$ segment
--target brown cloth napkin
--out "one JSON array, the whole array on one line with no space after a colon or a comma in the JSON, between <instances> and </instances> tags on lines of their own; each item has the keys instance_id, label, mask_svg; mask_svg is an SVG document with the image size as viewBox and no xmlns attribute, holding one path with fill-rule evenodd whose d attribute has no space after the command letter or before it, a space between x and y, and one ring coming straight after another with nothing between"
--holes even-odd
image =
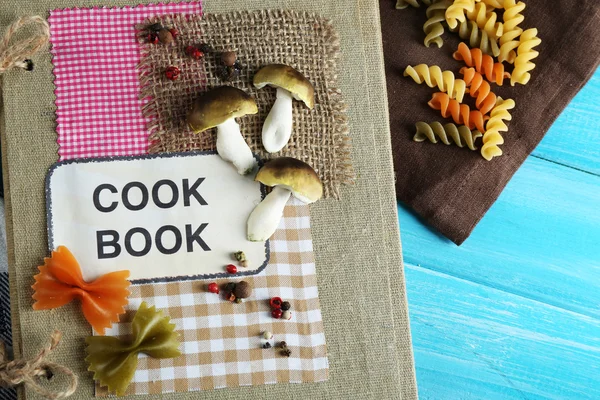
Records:
<instances>
[{"instance_id":1,"label":"brown cloth napkin","mask_svg":"<svg viewBox=\"0 0 600 400\"><path fill-rule=\"evenodd\" d=\"M403 77L404 67L422 63L439 65L443 69L451 69L456 74L464 64L451 58L460 40L457 34L446 32L441 50L434 45L428 48L423 45L426 6L395 10L396 0L380 0L380 5L393 152L396 175L397 198L410 206L430 224L458 245L463 242L496 199L508 181L539 142L559 114L595 71L600 59L600 0L552 0L527 0L524 12L525 20L521 25L524 29L537 28L543 43L535 49L541 53L534 61L536 67L528 84L511 87L507 80L502 88L492 84L494 92L504 98L513 98L516 103L502 149L504 154L488 162L482 158L479 152L442 144L417 143L412 140L416 122L445 121L438 112L429 108L427 103L436 90L423 85L417 85L412 79Z\"/></svg>"}]
</instances>

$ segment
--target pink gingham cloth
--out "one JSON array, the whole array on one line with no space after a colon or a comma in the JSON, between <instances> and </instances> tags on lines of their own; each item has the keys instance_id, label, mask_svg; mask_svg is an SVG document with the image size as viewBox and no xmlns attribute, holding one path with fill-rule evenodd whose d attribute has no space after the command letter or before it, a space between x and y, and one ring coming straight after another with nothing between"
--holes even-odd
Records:
<instances>
[{"instance_id":1,"label":"pink gingham cloth","mask_svg":"<svg viewBox=\"0 0 600 400\"><path fill-rule=\"evenodd\" d=\"M112 8L99 7L84 9L59 9L51 11L49 18L55 81L57 129L60 160L79 158L146 154L148 147L146 120L142 115L141 109L145 102L139 99L139 82L136 67L140 59L139 45L135 36L135 25L152 15L178 14L198 14L202 12L201 1L196 2L141 5L134 7Z\"/></svg>"}]
</instances>

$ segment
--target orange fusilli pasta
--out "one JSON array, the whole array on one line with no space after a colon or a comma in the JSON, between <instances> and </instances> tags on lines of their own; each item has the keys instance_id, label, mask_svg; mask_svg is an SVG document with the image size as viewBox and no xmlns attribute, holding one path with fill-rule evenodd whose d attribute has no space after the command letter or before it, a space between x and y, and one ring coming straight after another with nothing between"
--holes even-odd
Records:
<instances>
[{"instance_id":1,"label":"orange fusilli pasta","mask_svg":"<svg viewBox=\"0 0 600 400\"><path fill-rule=\"evenodd\" d=\"M497 97L491 90L490 84L484 80L483 76L473 68L469 68L463 67L460 71L463 76L463 78L469 88L469 94L476 99L476 107L484 114L489 113L496 104Z\"/></svg>"},{"instance_id":2,"label":"orange fusilli pasta","mask_svg":"<svg viewBox=\"0 0 600 400\"><path fill-rule=\"evenodd\" d=\"M476 68L475 70L485 76L488 81L493 82L501 86L505 78L510 78L510 74L504 70L504 65L501 63L494 63L493 57L483 54L481 50L476 48L471 49L464 43L460 43L457 50L453 55L454 59L461 61L462 60L467 66Z\"/></svg>"},{"instance_id":3,"label":"orange fusilli pasta","mask_svg":"<svg viewBox=\"0 0 600 400\"><path fill-rule=\"evenodd\" d=\"M440 110L443 117L446 118L452 118L456 124L463 124L469 127L469 129L476 129L483 132L485 119L484 114L477 110L471 110L468 105L459 103L458 101L450 98L447 93L436 92L428 103L430 107L436 110Z\"/></svg>"}]
</instances>

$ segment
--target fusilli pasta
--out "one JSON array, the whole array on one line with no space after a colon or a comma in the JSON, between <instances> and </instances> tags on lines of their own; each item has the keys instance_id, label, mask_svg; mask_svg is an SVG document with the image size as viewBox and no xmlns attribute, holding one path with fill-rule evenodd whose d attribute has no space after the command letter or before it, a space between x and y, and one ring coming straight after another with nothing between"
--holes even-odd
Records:
<instances>
[{"instance_id":1,"label":"fusilli pasta","mask_svg":"<svg viewBox=\"0 0 600 400\"><path fill-rule=\"evenodd\" d=\"M524 31L521 35L520 40L520 44L517 50L517 55L514 62L514 69L511 76L511 85L513 86L517 83L524 85L528 83L531 77L529 72L535 68L535 64L531 60L535 58L539 55L538 51L532 49L541 43L541 39L537 35L538 31L534 28Z\"/></svg>"},{"instance_id":2,"label":"fusilli pasta","mask_svg":"<svg viewBox=\"0 0 600 400\"><path fill-rule=\"evenodd\" d=\"M491 7L498 9L502 9L504 6L504 0L482 0L482 2Z\"/></svg>"},{"instance_id":3,"label":"fusilli pasta","mask_svg":"<svg viewBox=\"0 0 600 400\"><path fill-rule=\"evenodd\" d=\"M424 4L428 6L432 4L432 0L397 0L395 7L397 9L404 9L408 7L409 5L416 8L419 8L420 6L419 2Z\"/></svg>"},{"instance_id":4,"label":"fusilli pasta","mask_svg":"<svg viewBox=\"0 0 600 400\"><path fill-rule=\"evenodd\" d=\"M469 127L469 129L477 129L482 132L484 131L484 125L485 117L479 110L471 110L469 106L465 104L460 104L457 100L449 98L448 94L441 92L436 92L428 103L430 107L436 110L440 110L443 117L448 118L452 117L455 123L459 124L463 124Z\"/></svg>"},{"instance_id":5,"label":"fusilli pasta","mask_svg":"<svg viewBox=\"0 0 600 400\"><path fill-rule=\"evenodd\" d=\"M454 73L450 71L442 71L439 66L429 66L425 64L420 64L414 67L408 65L404 72L404 76L410 76L416 83L420 84L424 82L430 87L438 87L440 91L445 92L452 98L462 102L466 89L466 84L464 80L460 79L456 79Z\"/></svg>"},{"instance_id":6,"label":"fusilli pasta","mask_svg":"<svg viewBox=\"0 0 600 400\"><path fill-rule=\"evenodd\" d=\"M504 132L508 131L508 128L504 121L510 121L512 117L508 110L515 108L515 101L511 99L504 100L500 97L498 97L497 104L491 112L490 118L487 123L485 132L482 139L483 143L481 150L481 154L485 159L489 161L494 157L502 155L502 151L499 146L505 142L500 132Z\"/></svg>"},{"instance_id":7,"label":"fusilli pasta","mask_svg":"<svg viewBox=\"0 0 600 400\"><path fill-rule=\"evenodd\" d=\"M444 125L438 122L427 123L423 122L416 122L416 133L413 138L414 141L419 142L425 141L426 139L433 143L437 143L436 137L440 139L444 144L449 145L451 144L450 139L458 146L462 148L466 145L470 150L478 150L475 146L475 141L483 134L477 130L473 131L464 125L458 126L452 123L448 123Z\"/></svg>"},{"instance_id":8,"label":"fusilli pasta","mask_svg":"<svg viewBox=\"0 0 600 400\"><path fill-rule=\"evenodd\" d=\"M445 22L445 10L452 4L452 0L443 0L435 2L428 7L426 11L427 20L422 28L426 34L424 41L425 46L428 47L433 43L437 45L439 49L443 44L442 36L445 30L442 22Z\"/></svg>"},{"instance_id":9,"label":"fusilli pasta","mask_svg":"<svg viewBox=\"0 0 600 400\"><path fill-rule=\"evenodd\" d=\"M447 10L445 15L448 26L452 29L456 28L459 22L464 22L466 19L465 12L470 12L474 10L475 4L475 0L454 0L453 4L449 6Z\"/></svg>"},{"instance_id":10,"label":"fusilli pasta","mask_svg":"<svg viewBox=\"0 0 600 400\"><path fill-rule=\"evenodd\" d=\"M473 11L466 13L467 18L472 21L476 22L478 27L488 34L489 38L498 39L502 35L503 31L503 24L497 21L498 15L487 6L483 3L479 3L475 5L475 6Z\"/></svg>"},{"instance_id":11,"label":"fusilli pasta","mask_svg":"<svg viewBox=\"0 0 600 400\"><path fill-rule=\"evenodd\" d=\"M468 40L471 47L474 48L479 48L486 54L497 56L500 51L500 49L496 40L488 35L484 30L480 30L476 22L468 20L467 21L461 22L456 29L450 29L454 32L458 31L459 36L464 40Z\"/></svg>"},{"instance_id":12,"label":"fusilli pasta","mask_svg":"<svg viewBox=\"0 0 600 400\"><path fill-rule=\"evenodd\" d=\"M483 76L473 68L469 68L463 67L460 71L463 76L464 80L469 88L469 94L476 99L476 107L484 114L486 114L492 110L496 104L497 100L497 97L491 90L490 84L484 80Z\"/></svg>"},{"instance_id":13,"label":"fusilli pasta","mask_svg":"<svg viewBox=\"0 0 600 400\"><path fill-rule=\"evenodd\" d=\"M511 63L513 62L516 56L515 49L519 46L519 42L518 38L523 31L519 26L524 19L524 17L521 13L525 7L525 3L520 1L517 3L513 0L504 0L504 7L505 10L503 15L504 27L504 31L499 40L500 46L500 52L497 59L501 62L505 61Z\"/></svg>"},{"instance_id":14,"label":"fusilli pasta","mask_svg":"<svg viewBox=\"0 0 600 400\"><path fill-rule=\"evenodd\" d=\"M461 60L469 67L474 67L476 71L484 75L489 82L494 82L500 86L502 86L504 78L510 78L510 74L504 70L504 65L501 63L495 63L492 57L488 55L484 55L481 50L476 48L471 49L464 43L460 43L457 50L453 55L454 59L461 61Z\"/></svg>"}]
</instances>

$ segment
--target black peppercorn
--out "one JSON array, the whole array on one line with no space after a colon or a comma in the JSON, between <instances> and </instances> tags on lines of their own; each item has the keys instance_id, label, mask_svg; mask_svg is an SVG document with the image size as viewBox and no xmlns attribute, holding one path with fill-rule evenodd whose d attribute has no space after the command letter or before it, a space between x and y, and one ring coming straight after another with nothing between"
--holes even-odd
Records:
<instances>
[{"instance_id":1,"label":"black peppercorn","mask_svg":"<svg viewBox=\"0 0 600 400\"><path fill-rule=\"evenodd\" d=\"M278 347L280 347L282 349L286 349L287 347L287 343L285 341L281 341L280 343L279 341Z\"/></svg>"},{"instance_id":2,"label":"black peppercorn","mask_svg":"<svg viewBox=\"0 0 600 400\"><path fill-rule=\"evenodd\" d=\"M290 357L292 353L290 349L285 349L280 352L281 355L286 357Z\"/></svg>"},{"instance_id":3,"label":"black peppercorn","mask_svg":"<svg viewBox=\"0 0 600 400\"><path fill-rule=\"evenodd\" d=\"M197 46L197 47L200 51L206 54L212 52L212 48L209 45L205 43L202 43Z\"/></svg>"},{"instance_id":4,"label":"black peppercorn","mask_svg":"<svg viewBox=\"0 0 600 400\"><path fill-rule=\"evenodd\" d=\"M152 24L147 27L148 31L152 31L157 32L163 28L163 26L159 23L155 23L153 24Z\"/></svg>"},{"instance_id":5,"label":"black peppercorn","mask_svg":"<svg viewBox=\"0 0 600 400\"><path fill-rule=\"evenodd\" d=\"M225 291L230 292L234 292L236 288L236 283L232 282L228 282L225 287Z\"/></svg>"},{"instance_id":6,"label":"black peppercorn","mask_svg":"<svg viewBox=\"0 0 600 400\"><path fill-rule=\"evenodd\" d=\"M286 301L284 301L281 305L281 307L282 311L286 311L291 309L291 305L290 302Z\"/></svg>"},{"instance_id":7,"label":"black peppercorn","mask_svg":"<svg viewBox=\"0 0 600 400\"><path fill-rule=\"evenodd\" d=\"M268 342L267 342L263 344L262 347L264 349L268 349L272 347L270 343Z\"/></svg>"}]
</instances>

